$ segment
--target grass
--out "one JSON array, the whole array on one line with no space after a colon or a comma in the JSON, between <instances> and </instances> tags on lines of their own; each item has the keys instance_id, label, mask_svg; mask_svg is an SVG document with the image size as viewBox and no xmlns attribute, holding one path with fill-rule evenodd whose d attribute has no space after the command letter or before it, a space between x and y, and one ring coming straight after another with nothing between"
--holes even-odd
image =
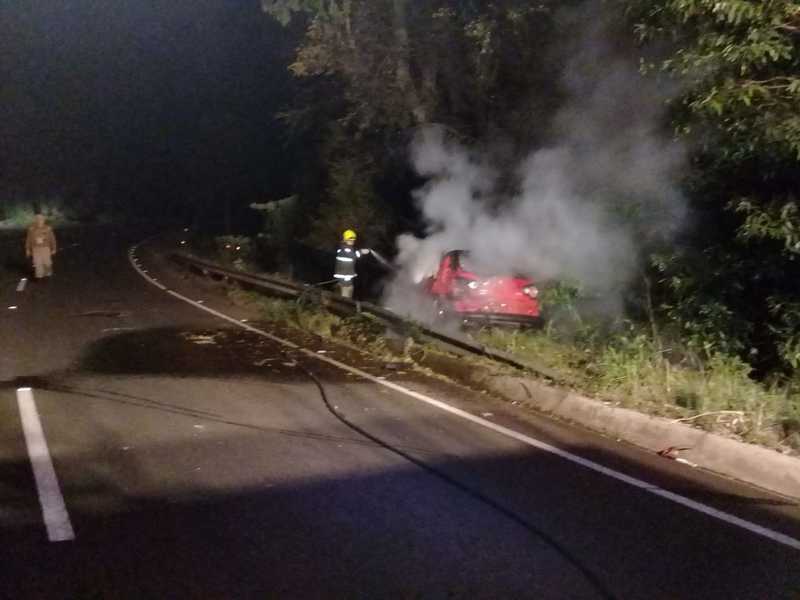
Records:
<instances>
[{"instance_id":1,"label":"grass","mask_svg":"<svg viewBox=\"0 0 800 600\"><path fill-rule=\"evenodd\" d=\"M367 350L373 357L390 361L399 359L387 344L384 325L365 315L356 315L344 318L333 314L318 304L279 299L240 289L234 289L228 294L235 303L257 309L263 319L297 328L315 335L349 345L361 351Z\"/></svg>"},{"instance_id":2,"label":"grass","mask_svg":"<svg viewBox=\"0 0 800 600\"><path fill-rule=\"evenodd\" d=\"M800 452L800 376L792 382L772 385L751 379L751 367L738 357L715 354L702 361L681 358L689 354L661 349L645 331L630 327L624 331L610 332L581 323L577 328L574 323L566 335L556 325L540 330L514 330L502 328L486 328L473 333L479 342L517 356L524 361L542 365L562 375L577 391L649 414L675 419L711 431L731 435L743 440L779 449ZM266 297L255 293L238 290L231 293L236 301L256 305L264 319L291 325L326 338L334 338L388 360L396 360L397 356L387 345L384 326L365 316L342 318L332 314L313 302L295 302Z\"/></svg>"},{"instance_id":3,"label":"grass","mask_svg":"<svg viewBox=\"0 0 800 600\"><path fill-rule=\"evenodd\" d=\"M633 332L594 338L590 337L561 339L551 331L512 331L493 328L480 331L474 335L483 343L523 358L534 359L563 374L581 391L625 407L686 422L707 430L731 434L743 440L773 447L800 449L800 385L771 385L752 380L750 366L739 358L720 354L712 355L698 368L676 361L657 347L646 334Z\"/></svg>"}]
</instances>

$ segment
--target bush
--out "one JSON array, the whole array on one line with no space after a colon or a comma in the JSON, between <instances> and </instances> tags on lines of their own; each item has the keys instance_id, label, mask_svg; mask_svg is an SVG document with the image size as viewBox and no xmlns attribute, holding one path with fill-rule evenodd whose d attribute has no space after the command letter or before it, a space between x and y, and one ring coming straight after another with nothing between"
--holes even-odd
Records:
<instances>
[{"instance_id":1,"label":"bush","mask_svg":"<svg viewBox=\"0 0 800 600\"><path fill-rule=\"evenodd\" d=\"M215 238L216 255L219 260L226 264L230 265L239 270L249 270L248 265L252 261L253 253L253 246L250 238L243 236L238 236L226 235Z\"/></svg>"},{"instance_id":2,"label":"bush","mask_svg":"<svg viewBox=\"0 0 800 600\"><path fill-rule=\"evenodd\" d=\"M628 323L624 330L610 333L585 322L582 336L563 335L560 330L528 331L487 328L475 334L481 342L516 355L527 362L538 362L563 374L581 390L645 412L680 419L708 430L731 433L743 439L774 446L800 444L800 377L794 382L761 383L751 378L752 367L739 357L712 351L702 362L678 358L692 355L691 350L675 344L668 348L659 346L644 329Z\"/></svg>"}]
</instances>

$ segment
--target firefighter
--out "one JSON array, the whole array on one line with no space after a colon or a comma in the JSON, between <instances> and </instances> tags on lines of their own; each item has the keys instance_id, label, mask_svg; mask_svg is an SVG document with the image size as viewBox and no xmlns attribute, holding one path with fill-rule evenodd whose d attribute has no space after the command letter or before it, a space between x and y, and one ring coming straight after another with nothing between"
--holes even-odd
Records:
<instances>
[{"instance_id":1,"label":"firefighter","mask_svg":"<svg viewBox=\"0 0 800 600\"><path fill-rule=\"evenodd\" d=\"M28 228L25 245L27 257L32 259L35 278L39 279L52 276L52 256L56 253L57 249L56 239L52 228L45 223L45 218L43 214L37 213L34 218L34 223Z\"/></svg>"},{"instance_id":2,"label":"firefighter","mask_svg":"<svg viewBox=\"0 0 800 600\"><path fill-rule=\"evenodd\" d=\"M336 262L334 276L338 284L340 296L352 299L354 290L354 280L357 276L356 269L356 263L363 253L355 247L357 236L354 230L348 229L343 233L341 242L336 252Z\"/></svg>"}]
</instances>

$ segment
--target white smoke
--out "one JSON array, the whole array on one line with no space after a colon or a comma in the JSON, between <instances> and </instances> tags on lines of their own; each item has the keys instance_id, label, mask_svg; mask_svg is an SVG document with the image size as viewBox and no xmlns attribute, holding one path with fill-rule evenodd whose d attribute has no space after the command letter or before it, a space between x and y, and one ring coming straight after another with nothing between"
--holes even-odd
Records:
<instances>
[{"instance_id":1,"label":"white smoke","mask_svg":"<svg viewBox=\"0 0 800 600\"><path fill-rule=\"evenodd\" d=\"M405 234L397 239L400 273L388 290L386 301L393 309L425 319L425 302L410 292L421 279L433 273L443 252L454 249L470 250L472 262L485 272L499 275L525 273L539 280L572 279L605 298L608 305L619 307L621 295L636 273L641 260L641 247L655 237L666 240L680 229L686 206L677 184L686 156L684 148L662 132L667 102L677 91L674 85L643 78L632 61L615 56L600 27L588 33L583 48L568 65L562 78L569 99L548 126L556 142L535 151L510 172L515 173L516 194L498 194L503 174L489 166L493 159L449 141L443 128L432 127L421 130L412 144L411 156L414 167L429 182L414 194L428 230L424 240Z\"/></svg>"}]
</instances>

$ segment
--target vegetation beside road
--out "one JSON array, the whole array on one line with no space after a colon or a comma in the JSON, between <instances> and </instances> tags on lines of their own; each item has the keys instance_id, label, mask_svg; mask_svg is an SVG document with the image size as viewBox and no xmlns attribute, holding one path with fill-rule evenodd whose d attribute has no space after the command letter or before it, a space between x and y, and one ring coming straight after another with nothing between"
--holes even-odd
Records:
<instances>
[{"instance_id":1,"label":"vegetation beside road","mask_svg":"<svg viewBox=\"0 0 800 600\"><path fill-rule=\"evenodd\" d=\"M385 333L385 327L367 316L357 315L344 318L331 313L322 307L309 301L294 301L270 297L256 292L234 289L229 292L229 297L239 305L257 309L261 317L268 321L292 327L329 339L348 344L360 351L368 351L371 356L391 361L402 359L402 351L390 348Z\"/></svg>"},{"instance_id":2,"label":"vegetation beside road","mask_svg":"<svg viewBox=\"0 0 800 600\"><path fill-rule=\"evenodd\" d=\"M289 235L329 244L345 226L358 223L371 240L383 239L388 247L413 213L399 200L421 184L409 174L407 146L412 132L430 122L442 124L452 137L475 149L501 147L492 167L500 171L551 143L570 92L564 80L583 43L598 46L590 34L605 26L602 37L620 50L613 63L631 61L642 65L641 79L615 79L612 89L635 96L635 88L657 78L673 81L673 92L660 91L660 102L668 108L659 126L664 137L679 142L688 154L679 184L688 211L675 236L658 236L669 224L645 214L648 198L620 196L610 212L643 241L638 251L638 275L620 292L625 306L610 322L596 322L579 312L575 323L528 334L495 330L476 334L484 341L516 353L529 354L574 376L582 388L604 398L713 427L723 426L748 439L797 445L800 399L800 220L795 183L800 179L800 10L794 0L611 0L602 3L577 0L530 3L508 0L482 4L443 1L422 7L405 1L363 0L328 5L290 0L266 0L266 11L287 26L300 23L297 49L290 67L299 88L295 100L280 116L304 173L298 180L296 214L283 220ZM606 63L594 53L592 71L603 74ZM318 216L313 233L306 226L309 214Z\"/></svg>"},{"instance_id":3,"label":"vegetation beside road","mask_svg":"<svg viewBox=\"0 0 800 600\"><path fill-rule=\"evenodd\" d=\"M795 385L777 382L758 382L751 377L752 367L738 357L719 353L697 362L687 356L679 360L677 350L657 347L647 333L630 326L628 330L614 335L595 335L588 329L577 336L561 337L557 333L542 331L514 331L495 328L480 331L475 335L481 342L514 355L523 360L532 359L562 374L583 393L647 413L681 420L711 431L725 432L747 441L800 452L800 390Z\"/></svg>"},{"instance_id":4,"label":"vegetation beside road","mask_svg":"<svg viewBox=\"0 0 800 600\"><path fill-rule=\"evenodd\" d=\"M646 335L632 331L612 337L594 338L588 330L568 340L552 330L514 330L503 328L485 328L471 332L476 340L514 355L523 360L534 360L564 375L579 392L646 413L680 420L698 427L788 452L800 452L800 389L756 382L750 376L750 367L738 358L722 355L712 356L699 367L675 363L664 351L653 347ZM409 360L401 348L388 345L383 326L367 317L358 316L343 318L332 314L317 304L284 300L236 289L229 296L238 304L257 308L264 319L303 330L325 338L345 343L389 361ZM468 362L482 359L463 358Z\"/></svg>"}]
</instances>

